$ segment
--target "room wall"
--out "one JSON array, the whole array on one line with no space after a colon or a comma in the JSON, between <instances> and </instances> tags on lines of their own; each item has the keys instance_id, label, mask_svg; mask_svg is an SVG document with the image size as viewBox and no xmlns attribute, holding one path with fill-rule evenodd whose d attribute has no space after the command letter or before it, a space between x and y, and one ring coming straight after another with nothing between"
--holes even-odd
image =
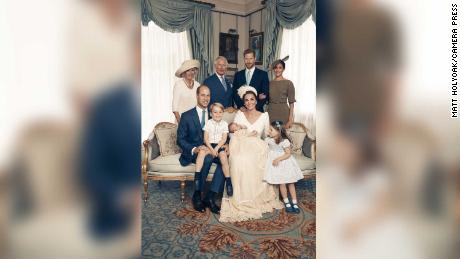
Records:
<instances>
[{"instance_id":1,"label":"room wall","mask_svg":"<svg viewBox=\"0 0 460 259\"><path fill-rule=\"evenodd\" d=\"M262 25L261 27L262 22L261 20L262 16L262 12L263 10L259 11L258 11L248 16L248 26L249 30L253 29L257 32L262 32L263 30Z\"/></svg>"},{"instance_id":2,"label":"room wall","mask_svg":"<svg viewBox=\"0 0 460 259\"><path fill-rule=\"evenodd\" d=\"M229 67L235 69L240 70L244 68L243 51L249 47L249 30L254 29L258 32L262 32L261 25L261 11L256 11L263 7L259 1L241 0L226 1L224 0L208 0L207 2L215 4L212 15L214 30L213 36L214 38L214 58L219 55L219 32L228 33L228 29L236 29L239 36L238 43L238 64L229 64ZM228 70L228 74L233 74L234 72Z\"/></svg>"},{"instance_id":3,"label":"room wall","mask_svg":"<svg viewBox=\"0 0 460 259\"><path fill-rule=\"evenodd\" d=\"M213 12L214 32L214 57L217 57L219 54L219 33L228 33L228 29L236 29L239 36L238 43L238 64L229 64L229 67L236 68L239 70L244 67L243 56L243 52L248 46L248 21L247 17L244 17L222 13Z\"/></svg>"}]
</instances>

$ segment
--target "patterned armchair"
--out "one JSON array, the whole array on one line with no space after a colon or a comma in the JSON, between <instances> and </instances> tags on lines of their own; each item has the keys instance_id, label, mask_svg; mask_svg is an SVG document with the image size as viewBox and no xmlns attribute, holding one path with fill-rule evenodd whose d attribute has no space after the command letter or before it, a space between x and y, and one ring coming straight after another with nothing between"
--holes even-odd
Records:
<instances>
[{"instance_id":1,"label":"patterned armchair","mask_svg":"<svg viewBox=\"0 0 460 259\"><path fill-rule=\"evenodd\" d=\"M179 162L180 153L180 149L176 144L176 139L177 125L169 122L162 122L157 124L149 138L143 142L142 176L144 187L144 201L148 200L148 190L149 180L168 181L180 181L181 197L182 202L185 197L185 187L186 181L191 181L194 179L195 165L181 166ZM292 152L302 171L305 178L315 177L316 169L316 142L308 137L308 131L306 127L300 123L294 123L287 132L292 140L293 147ZM228 122L233 121L235 114L226 112L223 119ZM213 174L216 167L213 163L208 176L208 180L212 179Z\"/></svg>"}]
</instances>

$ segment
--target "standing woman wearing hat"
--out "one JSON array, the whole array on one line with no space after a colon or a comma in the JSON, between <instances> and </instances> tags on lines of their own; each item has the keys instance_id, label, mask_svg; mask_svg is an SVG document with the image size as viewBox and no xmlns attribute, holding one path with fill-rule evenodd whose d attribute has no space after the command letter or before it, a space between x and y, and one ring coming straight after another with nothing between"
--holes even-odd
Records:
<instances>
[{"instance_id":1,"label":"standing woman wearing hat","mask_svg":"<svg viewBox=\"0 0 460 259\"><path fill-rule=\"evenodd\" d=\"M195 80L195 76L200 66L199 60L185 60L182 64L178 69L174 75L180 79L176 81L173 89L173 93L172 110L175 116L177 123L179 123L182 113L189 110L197 105L196 96L196 90L201 84Z\"/></svg>"},{"instance_id":2,"label":"standing woman wearing hat","mask_svg":"<svg viewBox=\"0 0 460 259\"><path fill-rule=\"evenodd\" d=\"M268 110L270 121L282 121L286 128L290 128L294 120L294 103L296 102L295 97L295 89L293 83L289 80L283 77L283 73L285 69L285 65L284 61L280 60L276 60L272 65L273 70L276 78L270 81L269 88L270 95L269 99Z\"/></svg>"}]
</instances>

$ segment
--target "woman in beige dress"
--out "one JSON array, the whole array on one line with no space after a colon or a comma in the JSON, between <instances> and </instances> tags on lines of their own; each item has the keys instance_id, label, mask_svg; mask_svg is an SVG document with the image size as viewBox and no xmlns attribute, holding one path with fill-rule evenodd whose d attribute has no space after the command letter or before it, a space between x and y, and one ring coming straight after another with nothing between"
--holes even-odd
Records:
<instances>
[{"instance_id":1,"label":"woman in beige dress","mask_svg":"<svg viewBox=\"0 0 460 259\"><path fill-rule=\"evenodd\" d=\"M231 139L229 147L230 155L229 159L230 165L230 170L233 186L233 196L229 197L224 194L219 220L222 222L234 222L261 218L263 213L271 212L275 209L281 209L283 206L278 197L277 190L274 186L263 181L268 154L268 145L260 137L266 136L269 128L269 118L268 113L262 113L256 110L256 101L257 91L252 87L244 86L239 89L238 93L244 101L245 112L238 111L233 122L245 126L247 131L257 133L252 135L242 134L235 134Z\"/></svg>"},{"instance_id":2,"label":"woman in beige dress","mask_svg":"<svg viewBox=\"0 0 460 259\"><path fill-rule=\"evenodd\" d=\"M182 113L191 109L197 105L196 100L196 89L200 86L199 82L195 81L195 76L200 66L199 60L187 60L182 63L180 68L176 71L175 76L181 79L176 81L173 89L173 93L172 110L176 119L177 123L179 123Z\"/></svg>"},{"instance_id":3,"label":"woman in beige dress","mask_svg":"<svg viewBox=\"0 0 460 259\"><path fill-rule=\"evenodd\" d=\"M270 121L281 121L285 124L285 128L290 128L294 120L294 103L296 102L295 97L295 89L293 84L290 80L283 78L283 73L285 69L285 64L283 60L278 60L273 63L272 68L275 75L275 79L270 82L269 88L270 98L269 96L268 112L270 116Z\"/></svg>"}]
</instances>

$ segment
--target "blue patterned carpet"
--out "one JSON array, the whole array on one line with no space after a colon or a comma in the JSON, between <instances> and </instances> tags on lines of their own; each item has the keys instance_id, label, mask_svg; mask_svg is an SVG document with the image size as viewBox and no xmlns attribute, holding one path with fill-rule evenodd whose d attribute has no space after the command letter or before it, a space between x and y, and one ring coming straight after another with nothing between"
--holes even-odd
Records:
<instances>
[{"instance_id":1,"label":"blue patterned carpet","mask_svg":"<svg viewBox=\"0 0 460 259\"><path fill-rule=\"evenodd\" d=\"M217 217L208 210L204 213L195 212L192 207L190 196L193 192L191 182L187 182L186 191L186 200L181 204L179 182L162 182L160 186L157 182L149 182L149 188L150 196L143 208L142 219L142 258L315 258L315 180L304 180L297 183L296 189L302 212L298 214L287 214L282 210L265 214L263 219L249 221L237 223L220 223Z\"/></svg>"}]
</instances>

